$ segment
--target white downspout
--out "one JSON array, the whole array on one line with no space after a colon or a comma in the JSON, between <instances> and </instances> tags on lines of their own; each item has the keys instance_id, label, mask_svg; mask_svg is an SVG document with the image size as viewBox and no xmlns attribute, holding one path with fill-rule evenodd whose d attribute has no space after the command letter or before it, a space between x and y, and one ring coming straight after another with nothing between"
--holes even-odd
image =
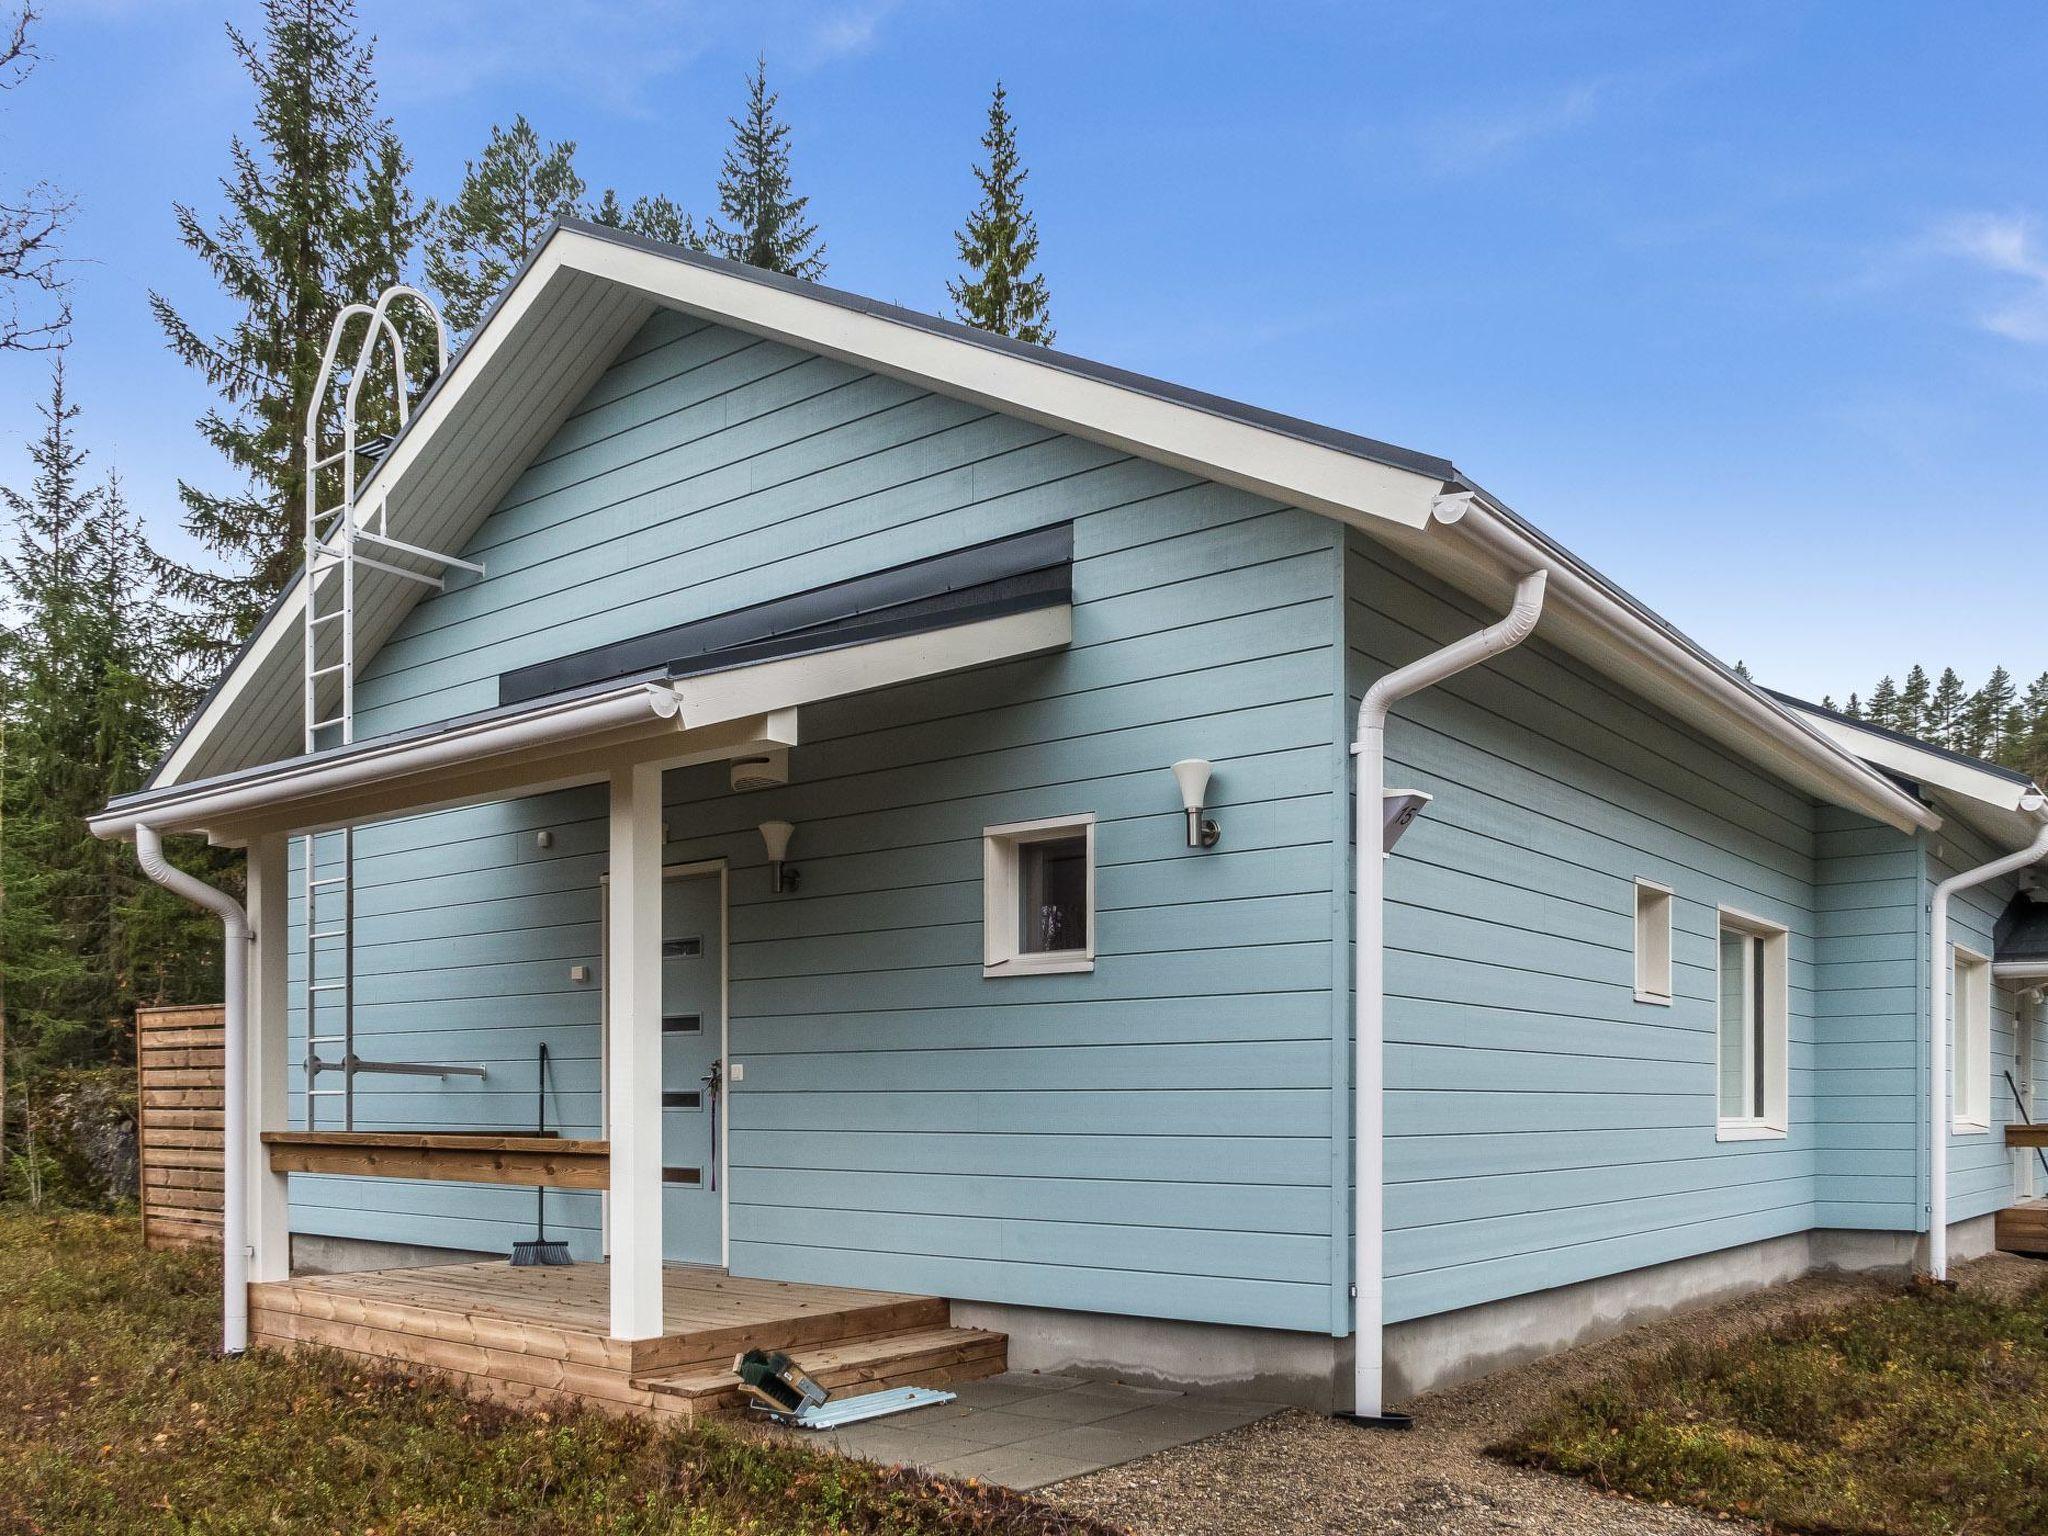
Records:
<instances>
[{"instance_id":1,"label":"white downspout","mask_svg":"<svg viewBox=\"0 0 2048 1536\"><path fill-rule=\"evenodd\" d=\"M1360 705L1354 751L1356 776L1355 1049L1353 1120L1355 1139L1353 1228L1354 1362L1353 1419L1389 1423L1406 1421L1385 1413L1383 1399L1383 1217L1384 867L1382 803L1385 785L1385 729L1392 707L1399 701L1520 644L1532 632L1543 607L1548 572L1538 570L1520 578L1509 613L1501 621L1383 676L1368 689Z\"/></svg>"},{"instance_id":2,"label":"white downspout","mask_svg":"<svg viewBox=\"0 0 2048 1536\"><path fill-rule=\"evenodd\" d=\"M1948 924L1950 899L1957 891L1973 888L2032 865L2048 855L2048 820L2044 820L2027 848L1954 875L1936 885L1930 905L1930 1099L1929 1108L1930 1162L1929 1222L1927 1274L1938 1282L1948 1279L1947 1209L1948 1155L1952 1121L1952 1100L1950 1087L1949 1006L1950 966ZM2020 808L2041 817L2048 801L2036 793L2024 797Z\"/></svg>"},{"instance_id":3,"label":"white downspout","mask_svg":"<svg viewBox=\"0 0 2048 1536\"><path fill-rule=\"evenodd\" d=\"M246 1131L247 1127L247 1047L246 989L250 932L245 911L232 897L168 863L156 828L137 823L135 838L139 864L152 881L221 916L224 930L225 1080L224 1084L223 1303L222 1351L233 1356L246 1351L248 1330L248 1276Z\"/></svg>"}]
</instances>

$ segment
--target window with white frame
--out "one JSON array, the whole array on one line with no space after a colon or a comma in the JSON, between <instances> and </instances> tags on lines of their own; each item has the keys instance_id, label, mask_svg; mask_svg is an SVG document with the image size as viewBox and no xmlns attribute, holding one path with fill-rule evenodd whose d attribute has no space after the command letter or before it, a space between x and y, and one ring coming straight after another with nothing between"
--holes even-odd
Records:
<instances>
[{"instance_id":1,"label":"window with white frame","mask_svg":"<svg viewBox=\"0 0 2048 1536\"><path fill-rule=\"evenodd\" d=\"M1784 928L1724 910L1720 915L1716 992L1717 1131L1722 1140L1783 1136L1788 1124L1787 1091L1788 1003L1787 938Z\"/></svg>"},{"instance_id":2,"label":"window with white frame","mask_svg":"<svg viewBox=\"0 0 2048 1536\"><path fill-rule=\"evenodd\" d=\"M1635 882L1635 999L1640 1002L1669 1005L1672 999L1672 936L1673 892L1667 887L1644 878Z\"/></svg>"},{"instance_id":3,"label":"window with white frame","mask_svg":"<svg viewBox=\"0 0 2048 1536\"><path fill-rule=\"evenodd\" d=\"M1954 1129L1967 1132L1988 1132L1990 1121L1990 961L1985 957L1957 946L1953 950L1951 1086Z\"/></svg>"},{"instance_id":4,"label":"window with white frame","mask_svg":"<svg viewBox=\"0 0 2048 1536\"><path fill-rule=\"evenodd\" d=\"M984 975L991 976L1026 975L1093 970L1094 960L1094 816L1080 815L989 827L984 831Z\"/></svg>"}]
</instances>

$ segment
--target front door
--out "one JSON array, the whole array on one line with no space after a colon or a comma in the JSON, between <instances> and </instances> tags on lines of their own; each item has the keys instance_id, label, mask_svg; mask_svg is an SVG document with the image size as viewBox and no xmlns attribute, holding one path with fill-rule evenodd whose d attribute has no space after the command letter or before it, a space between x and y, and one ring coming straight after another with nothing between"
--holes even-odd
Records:
<instances>
[{"instance_id":1,"label":"front door","mask_svg":"<svg viewBox=\"0 0 2048 1536\"><path fill-rule=\"evenodd\" d=\"M723 1020L723 882L714 874L669 877L663 882L662 973L662 1113L664 1258L673 1262L716 1265L722 1262L722 1196L718 1188Z\"/></svg>"}]
</instances>

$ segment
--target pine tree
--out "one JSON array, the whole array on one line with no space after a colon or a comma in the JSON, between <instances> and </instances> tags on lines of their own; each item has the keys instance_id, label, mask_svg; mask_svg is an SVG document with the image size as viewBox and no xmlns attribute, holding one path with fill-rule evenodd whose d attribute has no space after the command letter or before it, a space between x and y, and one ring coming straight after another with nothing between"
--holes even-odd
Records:
<instances>
[{"instance_id":1,"label":"pine tree","mask_svg":"<svg viewBox=\"0 0 2048 1536\"><path fill-rule=\"evenodd\" d=\"M947 287L960 319L980 329L1047 346L1055 336L1049 317L1049 288L1043 275L1032 270L1040 246L1035 217L1023 203L1022 185L1028 176L1019 159L1013 120L1008 111L1005 89L1000 81L995 86L981 143L989 163L972 168L982 194L955 241L966 272Z\"/></svg>"},{"instance_id":2,"label":"pine tree","mask_svg":"<svg viewBox=\"0 0 2048 1536\"><path fill-rule=\"evenodd\" d=\"M1843 711L1848 718L1859 720L1864 719L1864 708L1857 694L1852 691L1848 699Z\"/></svg>"},{"instance_id":3,"label":"pine tree","mask_svg":"<svg viewBox=\"0 0 2048 1536\"><path fill-rule=\"evenodd\" d=\"M2028 685L2018 706L2023 722L2014 735L2014 740L2008 751L2008 764L2028 773L2039 783L2048 772L2048 672L2043 672Z\"/></svg>"},{"instance_id":4,"label":"pine tree","mask_svg":"<svg viewBox=\"0 0 2048 1536\"><path fill-rule=\"evenodd\" d=\"M1929 698L1925 714L1924 734L1931 743L1954 750L1965 750L1966 716L1969 694L1962 680L1953 668L1945 667Z\"/></svg>"},{"instance_id":5,"label":"pine tree","mask_svg":"<svg viewBox=\"0 0 2048 1536\"><path fill-rule=\"evenodd\" d=\"M341 304L373 298L401 275L421 226L405 182L410 169L388 119L378 113L371 44L358 38L353 0L264 0L261 38L228 27L230 46L256 88L255 145L231 139L231 170L222 183L228 211L209 227L189 205L175 208L179 237L216 279L234 315L226 330L210 333L184 318L162 294L151 292L150 305L176 356L199 370L221 399L198 423L201 434L246 481L243 490L219 494L181 482L186 531L226 569L162 568L169 590L191 609L180 647L204 677L216 669L287 582L299 563L305 465L302 433L330 326Z\"/></svg>"},{"instance_id":6,"label":"pine tree","mask_svg":"<svg viewBox=\"0 0 2048 1536\"><path fill-rule=\"evenodd\" d=\"M705 232L706 247L717 254L767 270L809 280L821 278L826 268L824 246L816 240L817 226L803 221L808 198L794 195L789 151L790 129L774 117L780 95L768 93L762 56L748 82L748 99L743 118L728 118L735 138L725 154L718 182L719 205L724 222L710 221Z\"/></svg>"},{"instance_id":7,"label":"pine tree","mask_svg":"<svg viewBox=\"0 0 2048 1536\"><path fill-rule=\"evenodd\" d=\"M574 167L575 142L544 144L522 114L507 129L495 126L479 159L466 162L462 188L449 204L428 204L429 229L425 267L427 282L440 299L444 318L453 334L466 337L559 220L576 215L586 187Z\"/></svg>"},{"instance_id":8,"label":"pine tree","mask_svg":"<svg viewBox=\"0 0 2048 1536\"><path fill-rule=\"evenodd\" d=\"M1915 736L1923 735L1927 727L1927 713L1930 700L1930 682L1924 669L1916 663L1908 672L1898 699L1896 729Z\"/></svg>"},{"instance_id":9,"label":"pine tree","mask_svg":"<svg viewBox=\"0 0 2048 1536\"><path fill-rule=\"evenodd\" d=\"M1743 660L1737 659L1733 665L1732 670L1736 676L1747 682L1753 682L1752 674Z\"/></svg>"},{"instance_id":10,"label":"pine tree","mask_svg":"<svg viewBox=\"0 0 2048 1536\"><path fill-rule=\"evenodd\" d=\"M1971 695L1963 711L1962 750L1976 756L1995 761L2001 760L2008 743L2009 719L2016 702L2017 692L2010 675L2004 667L1997 666L1983 685Z\"/></svg>"},{"instance_id":11,"label":"pine tree","mask_svg":"<svg viewBox=\"0 0 2048 1536\"><path fill-rule=\"evenodd\" d=\"M1835 703L1831 695L1824 694L1819 704L1822 709L1832 712L1839 712Z\"/></svg>"},{"instance_id":12,"label":"pine tree","mask_svg":"<svg viewBox=\"0 0 2048 1536\"><path fill-rule=\"evenodd\" d=\"M1891 676L1887 675L1880 679L1866 706L1866 718L1873 724L1890 729L1899 729L1899 699L1897 686Z\"/></svg>"},{"instance_id":13,"label":"pine tree","mask_svg":"<svg viewBox=\"0 0 2048 1536\"><path fill-rule=\"evenodd\" d=\"M704 250L704 241L690 215L664 194L637 197L629 208L623 205L615 190L607 188L596 205L587 210L592 222L637 233L658 241L692 250Z\"/></svg>"}]
</instances>

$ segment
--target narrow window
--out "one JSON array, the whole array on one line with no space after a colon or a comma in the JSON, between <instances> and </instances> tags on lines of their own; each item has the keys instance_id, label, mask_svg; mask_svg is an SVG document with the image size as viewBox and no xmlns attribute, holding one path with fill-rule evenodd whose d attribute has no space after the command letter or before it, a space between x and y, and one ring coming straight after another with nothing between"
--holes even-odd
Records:
<instances>
[{"instance_id":1,"label":"narrow window","mask_svg":"<svg viewBox=\"0 0 2048 1536\"><path fill-rule=\"evenodd\" d=\"M1079 816L986 828L984 835L985 913L985 974L991 976L1092 970L1094 958L1094 819Z\"/></svg>"},{"instance_id":2,"label":"narrow window","mask_svg":"<svg viewBox=\"0 0 2048 1536\"><path fill-rule=\"evenodd\" d=\"M1785 930L1723 912L1719 931L1716 998L1717 1128L1724 1139L1784 1135L1787 1125L1786 1065L1788 1022L1788 988Z\"/></svg>"},{"instance_id":3,"label":"narrow window","mask_svg":"<svg viewBox=\"0 0 2048 1536\"><path fill-rule=\"evenodd\" d=\"M1639 1002L1669 1005L1672 999L1672 936L1673 902L1671 889L1651 881L1638 879L1635 886L1635 997Z\"/></svg>"},{"instance_id":4,"label":"narrow window","mask_svg":"<svg viewBox=\"0 0 2048 1536\"><path fill-rule=\"evenodd\" d=\"M1988 959L1959 947L1953 951L1951 1082L1954 1129L1960 1132L1985 1132L1990 1124L1990 1061L1989 1038L1990 969Z\"/></svg>"}]
</instances>

